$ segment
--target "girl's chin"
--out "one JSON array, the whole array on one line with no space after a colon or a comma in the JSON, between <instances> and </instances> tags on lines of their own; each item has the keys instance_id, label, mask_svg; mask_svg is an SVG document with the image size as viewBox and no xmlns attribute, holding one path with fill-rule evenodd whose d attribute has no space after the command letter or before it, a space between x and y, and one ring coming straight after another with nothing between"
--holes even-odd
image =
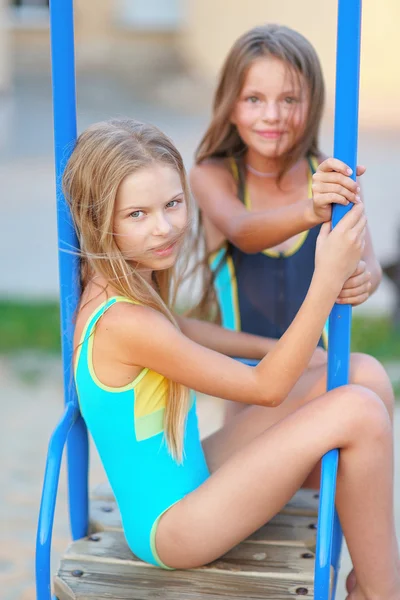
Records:
<instances>
[{"instance_id":1,"label":"girl's chin","mask_svg":"<svg viewBox=\"0 0 400 600\"><path fill-rule=\"evenodd\" d=\"M278 160L282 158L288 150L290 148L286 144L278 147L271 145L270 146L262 144L258 144L257 147L253 147L253 151L255 151L260 154L264 158L272 159L274 160Z\"/></svg>"},{"instance_id":2,"label":"girl's chin","mask_svg":"<svg viewBox=\"0 0 400 600\"><path fill-rule=\"evenodd\" d=\"M151 271L157 271L164 270L170 268L174 266L176 262L176 256L172 255L174 256L157 257L144 263L136 263L136 268L140 271L146 272Z\"/></svg>"}]
</instances>

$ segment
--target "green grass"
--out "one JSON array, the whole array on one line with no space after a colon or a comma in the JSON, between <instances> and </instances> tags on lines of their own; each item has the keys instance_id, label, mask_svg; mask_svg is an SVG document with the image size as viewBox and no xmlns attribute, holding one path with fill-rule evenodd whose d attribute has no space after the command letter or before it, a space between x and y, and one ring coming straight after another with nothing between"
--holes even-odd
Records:
<instances>
[{"instance_id":1,"label":"green grass","mask_svg":"<svg viewBox=\"0 0 400 600\"><path fill-rule=\"evenodd\" d=\"M374 356L383 362L400 360L400 329L395 328L389 317L385 316L364 317L358 316L353 318L352 335L352 350L369 354Z\"/></svg>"},{"instance_id":2,"label":"green grass","mask_svg":"<svg viewBox=\"0 0 400 600\"><path fill-rule=\"evenodd\" d=\"M0 300L0 354L13 354L23 350L33 350L53 354L60 352L59 306L57 302L32 302L26 303Z\"/></svg>"},{"instance_id":3,"label":"green grass","mask_svg":"<svg viewBox=\"0 0 400 600\"><path fill-rule=\"evenodd\" d=\"M12 354L25 350L30 350L53 354L60 353L59 314L58 302L31 302L21 303L10 301L0 300L0 354ZM362 317L358 316L353 319L352 340L352 350L373 355L383 361L400 360L400 331L396 331L388 317Z\"/></svg>"}]
</instances>

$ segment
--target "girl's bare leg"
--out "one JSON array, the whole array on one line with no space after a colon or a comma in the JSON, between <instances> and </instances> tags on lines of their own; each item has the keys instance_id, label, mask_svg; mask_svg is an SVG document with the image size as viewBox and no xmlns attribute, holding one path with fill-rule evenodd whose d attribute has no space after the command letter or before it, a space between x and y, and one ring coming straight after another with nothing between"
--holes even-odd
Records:
<instances>
[{"instance_id":1,"label":"girl's bare leg","mask_svg":"<svg viewBox=\"0 0 400 600\"><path fill-rule=\"evenodd\" d=\"M359 353L352 353L351 355L349 383L360 385L375 392L383 401L387 407L392 419L394 406L394 397L389 378L382 365L373 357ZM326 391L326 366L321 366L308 369L304 374L292 391L292 395L297 398L301 404L303 400L306 402L315 397L317 397ZM226 401L225 420L225 424L229 423L230 419L239 414L247 408L245 404L231 401Z\"/></svg>"},{"instance_id":2,"label":"girl's bare leg","mask_svg":"<svg viewBox=\"0 0 400 600\"><path fill-rule=\"evenodd\" d=\"M306 370L285 401L278 408L271 408L248 406L233 402L226 402L230 405L223 430L218 431L207 439L205 448L210 448L213 456L212 469L218 467L228 456L265 430L307 403L325 393L326 389L326 367L318 367ZM375 392L382 400L386 406L391 420L393 420L394 404L394 396L391 384L387 374L381 364L371 356L360 354L352 354L351 360L350 379L351 383L360 385ZM319 488L320 465L319 461L303 483L304 487Z\"/></svg>"},{"instance_id":3,"label":"girl's bare leg","mask_svg":"<svg viewBox=\"0 0 400 600\"><path fill-rule=\"evenodd\" d=\"M326 367L317 367L306 371L293 389L289 396L280 407L273 409L240 405L238 409L236 407L239 403L228 402L232 407L224 428L208 438L205 442L205 449L210 451L212 458L210 457L211 468L217 468L233 452L241 447L266 429L325 392L326 388ZM371 356L356 353L351 356L350 380L354 383L362 385L378 394L382 399L388 411L391 421L393 421L394 403L394 395L390 381L382 365ZM302 484L303 487L319 489L320 479L320 461L317 462ZM348 592L352 591L356 583L355 573L353 571L349 574L347 586Z\"/></svg>"},{"instance_id":4,"label":"girl's bare leg","mask_svg":"<svg viewBox=\"0 0 400 600\"><path fill-rule=\"evenodd\" d=\"M188 568L205 564L219 557L262 525L278 512L300 486L320 457L329 450L337 447L341 450L338 475L337 506L357 575L357 585L351 599L400 599L399 560L394 528L393 509L393 460L391 426L387 411L374 393L356 386L348 386L331 392L305 406L271 427L227 459L202 486L174 506L161 518L156 535L157 550L162 560L171 567ZM220 462L222 452L214 461L210 447L206 457L215 464Z\"/></svg>"}]
</instances>

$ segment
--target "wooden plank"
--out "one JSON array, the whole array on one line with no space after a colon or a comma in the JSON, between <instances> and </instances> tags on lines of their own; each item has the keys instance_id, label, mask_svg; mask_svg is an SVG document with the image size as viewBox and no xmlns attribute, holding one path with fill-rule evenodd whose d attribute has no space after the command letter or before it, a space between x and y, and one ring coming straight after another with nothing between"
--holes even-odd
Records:
<instances>
[{"instance_id":1,"label":"wooden plank","mask_svg":"<svg viewBox=\"0 0 400 600\"><path fill-rule=\"evenodd\" d=\"M202 571L216 570L225 571L263 573L278 573L282 579L287 574L294 574L307 580L312 580L314 565L314 555L303 547L296 547L272 544L263 546L249 540L232 549L222 557L210 564L197 570ZM73 542L66 551L65 557L75 560L82 558L86 560L125 563L138 566L143 566L142 561L133 555L127 544L122 531L105 531Z\"/></svg>"},{"instance_id":2,"label":"wooden plank","mask_svg":"<svg viewBox=\"0 0 400 600\"><path fill-rule=\"evenodd\" d=\"M319 495L317 490L302 488L297 492L284 508L280 511L284 514L299 515L315 517L318 515L318 509ZM104 482L96 487L91 494L91 499L101 501L115 503L114 495L108 482Z\"/></svg>"},{"instance_id":3,"label":"wooden plank","mask_svg":"<svg viewBox=\"0 0 400 600\"><path fill-rule=\"evenodd\" d=\"M114 494L108 481L107 481L98 485L92 490L91 495L91 499L95 499L100 500L115 502Z\"/></svg>"},{"instance_id":4,"label":"wooden plank","mask_svg":"<svg viewBox=\"0 0 400 600\"><path fill-rule=\"evenodd\" d=\"M212 571L167 571L152 567L130 567L120 564L88 562L67 559L63 561L54 583L54 590L58 600L202 600L291 600L303 598L314 599L313 583L298 579L294 576L283 580L276 577L261 577L252 573L242 574L223 573ZM77 571L83 571L82 577L75 577L71 574Z\"/></svg>"},{"instance_id":5,"label":"wooden plank","mask_svg":"<svg viewBox=\"0 0 400 600\"><path fill-rule=\"evenodd\" d=\"M314 555L304 548L275 545L261 546L255 542L248 541L239 545L211 564L198 569L175 571L168 571L145 564L131 553L121 531L108 531L75 542L71 545L62 561L55 583L55 592L58 600L100 600L104 598L142 600L158 599L169 600L222 600L265 599L286 600L300 597L313 598L313 581Z\"/></svg>"},{"instance_id":6,"label":"wooden plank","mask_svg":"<svg viewBox=\"0 0 400 600\"><path fill-rule=\"evenodd\" d=\"M90 505L89 509L90 517L90 531L118 530L122 529L121 517L120 514L119 509L114 499L110 500L99 499L95 498L90 500Z\"/></svg>"},{"instance_id":7,"label":"wooden plank","mask_svg":"<svg viewBox=\"0 0 400 600\"><path fill-rule=\"evenodd\" d=\"M299 515L285 514L281 513L277 515L268 523L252 535L248 540L259 543L290 544L304 546L310 548L315 548L316 528L317 519L315 518ZM90 504L90 514L91 532L108 531L122 531L122 526L120 514L116 501L92 500Z\"/></svg>"},{"instance_id":8,"label":"wooden plank","mask_svg":"<svg viewBox=\"0 0 400 600\"><path fill-rule=\"evenodd\" d=\"M314 517L318 517L319 494L317 490L303 488L298 491L288 503L280 512L284 514L299 515Z\"/></svg>"},{"instance_id":9,"label":"wooden plank","mask_svg":"<svg viewBox=\"0 0 400 600\"><path fill-rule=\"evenodd\" d=\"M311 549L315 549L316 541L316 519L299 515L293 515L280 513L265 525L249 537L243 544L249 541L261 544L274 544L299 546Z\"/></svg>"}]
</instances>

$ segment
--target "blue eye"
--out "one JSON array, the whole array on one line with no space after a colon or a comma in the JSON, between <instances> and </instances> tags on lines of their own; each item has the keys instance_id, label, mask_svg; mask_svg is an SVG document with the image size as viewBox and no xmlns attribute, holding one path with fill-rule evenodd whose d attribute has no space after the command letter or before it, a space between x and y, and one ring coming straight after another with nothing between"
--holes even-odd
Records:
<instances>
[{"instance_id":1,"label":"blue eye","mask_svg":"<svg viewBox=\"0 0 400 600\"><path fill-rule=\"evenodd\" d=\"M178 203L178 200L173 200L171 201L166 204L166 208L171 208L175 207Z\"/></svg>"},{"instance_id":2,"label":"blue eye","mask_svg":"<svg viewBox=\"0 0 400 600\"><path fill-rule=\"evenodd\" d=\"M141 215L144 214L143 211L139 210L135 210L137 211L133 211L129 216L133 218L133 219L137 219L140 218Z\"/></svg>"}]
</instances>

